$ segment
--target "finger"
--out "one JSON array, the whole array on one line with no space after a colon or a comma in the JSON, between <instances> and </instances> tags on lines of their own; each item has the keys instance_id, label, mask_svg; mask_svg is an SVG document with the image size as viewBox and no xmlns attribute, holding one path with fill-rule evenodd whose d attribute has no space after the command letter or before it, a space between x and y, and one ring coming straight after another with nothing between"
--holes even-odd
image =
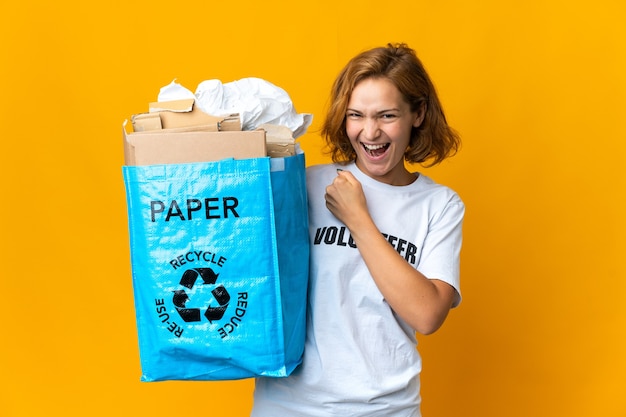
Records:
<instances>
[{"instance_id":1,"label":"finger","mask_svg":"<svg viewBox=\"0 0 626 417\"><path fill-rule=\"evenodd\" d=\"M348 179L351 181L352 179L356 179L352 173L351 171L340 169L342 168L337 168L337 177L339 178L343 178Z\"/></svg>"}]
</instances>

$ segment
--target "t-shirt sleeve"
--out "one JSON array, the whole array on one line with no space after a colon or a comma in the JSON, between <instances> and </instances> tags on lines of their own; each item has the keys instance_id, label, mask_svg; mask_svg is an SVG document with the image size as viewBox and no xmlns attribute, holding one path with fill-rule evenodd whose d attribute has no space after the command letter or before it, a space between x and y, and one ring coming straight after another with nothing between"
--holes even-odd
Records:
<instances>
[{"instance_id":1,"label":"t-shirt sleeve","mask_svg":"<svg viewBox=\"0 0 626 417\"><path fill-rule=\"evenodd\" d=\"M460 256L462 241L462 227L465 211L465 206L457 194L453 193L439 213L430 220L428 233L423 246L419 264L417 269L428 278L441 280L453 286L457 292L457 296L453 304L454 308L461 302L460 279Z\"/></svg>"}]
</instances>

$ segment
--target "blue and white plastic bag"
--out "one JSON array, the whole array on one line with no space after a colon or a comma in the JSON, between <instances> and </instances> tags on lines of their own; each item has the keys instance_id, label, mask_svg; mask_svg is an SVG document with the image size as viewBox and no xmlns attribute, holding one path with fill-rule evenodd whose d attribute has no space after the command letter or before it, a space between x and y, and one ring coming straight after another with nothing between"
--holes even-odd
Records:
<instances>
[{"instance_id":1,"label":"blue and white plastic bag","mask_svg":"<svg viewBox=\"0 0 626 417\"><path fill-rule=\"evenodd\" d=\"M143 381L178 380L226 380L260 376L281 377L289 375L301 361L304 346L309 246L304 154L283 158L260 158L199 163L123 167L127 198L132 271L140 355Z\"/></svg>"}]
</instances>

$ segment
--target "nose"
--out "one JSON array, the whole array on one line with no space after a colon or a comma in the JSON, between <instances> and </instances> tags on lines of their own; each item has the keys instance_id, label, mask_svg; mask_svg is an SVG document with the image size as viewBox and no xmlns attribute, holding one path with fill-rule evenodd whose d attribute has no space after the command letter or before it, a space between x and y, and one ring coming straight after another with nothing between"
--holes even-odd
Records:
<instances>
[{"instance_id":1,"label":"nose","mask_svg":"<svg viewBox=\"0 0 626 417\"><path fill-rule=\"evenodd\" d=\"M377 118L369 117L365 119L362 131L363 139L369 140L373 140L377 138L380 134L380 130Z\"/></svg>"}]
</instances>

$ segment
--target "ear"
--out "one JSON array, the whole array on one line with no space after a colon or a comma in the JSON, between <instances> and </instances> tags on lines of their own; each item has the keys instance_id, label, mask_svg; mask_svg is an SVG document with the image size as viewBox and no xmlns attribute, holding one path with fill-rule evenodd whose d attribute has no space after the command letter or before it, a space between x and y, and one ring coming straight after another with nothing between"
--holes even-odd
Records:
<instances>
[{"instance_id":1,"label":"ear","mask_svg":"<svg viewBox=\"0 0 626 417\"><path fill-rule=\"evenodd\" d=\"M418 128L422 123L425 117L426 111L426 103L422 102L417 112L414 120L413 125L414 128Z\"/></svg>"}]
</instances>

